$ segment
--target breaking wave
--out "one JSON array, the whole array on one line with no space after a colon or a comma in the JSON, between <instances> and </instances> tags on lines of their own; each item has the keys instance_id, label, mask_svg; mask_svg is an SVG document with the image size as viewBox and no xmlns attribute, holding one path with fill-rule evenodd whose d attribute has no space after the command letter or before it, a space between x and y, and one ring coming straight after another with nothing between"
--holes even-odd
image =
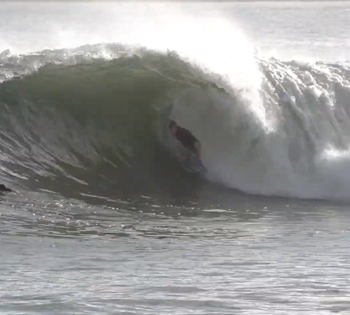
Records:
<instances>
[{"instance_id":1,"label":"breaking wave","mask_svg":"<svg viewBox=\"0 0 350 315\"><path fill-rule=\"evenodd\" d=\"M349 144L350 130L349 107L350 91L350 67L346 64L284 62L274 59L254 59L247 70L251 76L251 81L237 77L228 77L207 68L172 51L162 52L122 45L111 44L86 46L68 50L51 50L18 56L6 51L0 55L0 115L1 177L4 182L30 189L44 189L66 194L100 194L105 190L165 194L169 191L185 189L199 180L182 170L160 137L163 110L172 103L171 118L192 131L202 144L204 164L209 171L206 179L247 193L306 198L347 199L350 186L349 171L350 161Z\"/></svg>"}]
</instances>

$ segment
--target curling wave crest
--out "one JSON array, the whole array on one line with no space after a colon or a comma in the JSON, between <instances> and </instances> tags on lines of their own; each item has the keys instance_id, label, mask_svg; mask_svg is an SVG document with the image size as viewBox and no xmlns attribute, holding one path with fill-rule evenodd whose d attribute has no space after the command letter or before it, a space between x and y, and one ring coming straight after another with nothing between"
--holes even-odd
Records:
<instances>
[{"instance_id":1,"label":"curling wave crest","mask_svg":"<svg viewBox=\"0 0 350 315\"><path fill-rule=\"evenodd\" d=\"M86 191L93 193L105 188L143 192L151 190L159 193L178 186L190 185L196 179L184 172L159 138L162 110L173 103L171 118L192 131L202 144L204 165L209 169L207 180L249 193L267 195L333 199L348 199L350 158L349 151L350 127L349 111L350 87L350 67L346 64L284 62L274 59L255 59L253 83L236 81L178 55L176 51L162 52L114 44L81 46L75 49L50 50L17 56L5 51L0 56L0 115L1 177L4 182L16 183L28 189L39 188L63 192L74 189L80 193Z\"/></svg>"}]
</instances>

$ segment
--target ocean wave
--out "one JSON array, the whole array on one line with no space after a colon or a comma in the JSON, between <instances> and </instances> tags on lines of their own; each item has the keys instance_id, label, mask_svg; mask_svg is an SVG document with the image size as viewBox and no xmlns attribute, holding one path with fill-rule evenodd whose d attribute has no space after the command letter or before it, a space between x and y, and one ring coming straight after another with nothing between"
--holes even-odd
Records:
<instances>
[{"instance_id":1,"label":"ocean wave","mask_svg":"<svg viewBox=\"0 0 350 315\"><path fill-rule=\"evenodd\" d=\"M202 144L203 162L209 171L206 179L248 193L307 198L346 199L350 181L347 176L350 129L349 111L350 69L346 64L283 62L276 59L256 59L253 84L235 83L231 80L180 56L175 52L159 52L140 47L130 47L117 44L84 46L74 49L50 50L24 55L13 55L7 50L0 55L0 115L1 127L0 144L1 176L5 183L15 183L29 189L43 188L63 193L75 191L77 195L87 193L96 195L105 189L143 193L150 190L157 193L188 188L197 180L184 172L159 138L160 111L172 103L171 118L192 131Z\"/></svg>"}]
</instances>

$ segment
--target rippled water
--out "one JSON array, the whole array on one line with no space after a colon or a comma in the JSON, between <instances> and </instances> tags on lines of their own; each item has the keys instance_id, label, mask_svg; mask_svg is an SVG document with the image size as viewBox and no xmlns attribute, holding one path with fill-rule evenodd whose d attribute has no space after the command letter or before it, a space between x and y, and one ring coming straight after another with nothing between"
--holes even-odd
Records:
<instances>
[{"instance_id":1,"label":"rippled water","mask_svg":"<svg viewBox=\"0 0 350 315\"><path fill-rule=\"evenodd\" d=\"M235 199L227 200L232 205L231 209L218 209L211 207L202 207L197 204L192 207L173 207L171 214L163 214L167 207L155 207L144 213L138 205L133 211L86 205L77 202L53 198L35 199L31 196L8 196L2 201L0 221L1 235L0 286L0 311L5 314L224 314L326 314L350 310L349 293L350 280L348 242L350 235L348 209L347 205L334 205L309 201L275 200L237 195ZM214 196L224 200L231 194Z\"/></svg>"}]
</instances>

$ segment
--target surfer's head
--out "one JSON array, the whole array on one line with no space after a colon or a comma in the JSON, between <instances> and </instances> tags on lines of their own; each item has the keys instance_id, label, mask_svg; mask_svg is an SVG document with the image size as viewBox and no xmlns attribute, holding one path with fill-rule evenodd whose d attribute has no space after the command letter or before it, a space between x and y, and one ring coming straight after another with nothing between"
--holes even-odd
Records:
<instances>
[{"instance_id":1,"label":"surfer's head","mask_svg":"<svg viewBox=\"0 0 350 315\"><path fill-rule=\"evenodd\" d=\"M178 127L177 123L175 121L171 120L169 126L170 131L172 135L175 135L176 132Z\"/></svg>"}]
</instances>

